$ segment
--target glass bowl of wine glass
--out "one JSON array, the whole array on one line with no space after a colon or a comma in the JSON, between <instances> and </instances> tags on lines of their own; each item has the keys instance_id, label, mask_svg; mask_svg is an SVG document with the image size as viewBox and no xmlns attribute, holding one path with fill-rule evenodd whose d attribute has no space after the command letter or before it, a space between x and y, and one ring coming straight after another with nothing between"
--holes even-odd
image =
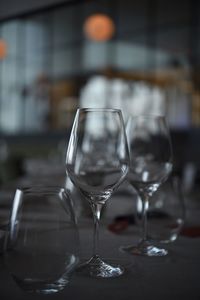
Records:
<instances>
[{"instance_id":1,"label":"glass bowl of wine glass","mask_svg":"<svg viewBox=\"0 0 200 300\"><path fill-rule=\"evenodd\" d=\"M30 292L35 292L45 294L49 294L57 292L63 289L68 284L75 269L78 263L79 251L79 239L75 216L71 199L66 189L62 187L37 186L27 188L17 189L14 198L11 212L9 234L7 241L7 250L4 255L5 259L5 263L12 277L18 286L24 290Z\"/></svg>"}]
</instances>

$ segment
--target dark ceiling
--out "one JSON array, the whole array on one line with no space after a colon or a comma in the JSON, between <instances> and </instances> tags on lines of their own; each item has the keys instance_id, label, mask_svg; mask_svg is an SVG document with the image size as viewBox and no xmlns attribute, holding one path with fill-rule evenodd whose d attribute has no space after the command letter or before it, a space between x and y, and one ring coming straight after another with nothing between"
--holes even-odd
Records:
<instances>
[{"instance_id":1,"label":"dark ceiling","mask_svg":"<svg viewBox=\"0 0 200 300\"><path fill-rule=\"evenodd\" d=\"M0 0L0 20L26 14L31 14L37 11L65 4L81 3L83 10L83 14L87 15L95 11L105 12L109 14L114 18L117 25L117 29L115 39L145 46L155 49L160 49L176 55L185 55L190 63L194 65L200 65L200 1L196 0L178 0L174 1L158 0L98 0L94 1L90 0L85 1L65 0L14 0ZM82 12L80 16L80 10L77 10L77 20L82 17Z\"/></svg>"}]
</instances>

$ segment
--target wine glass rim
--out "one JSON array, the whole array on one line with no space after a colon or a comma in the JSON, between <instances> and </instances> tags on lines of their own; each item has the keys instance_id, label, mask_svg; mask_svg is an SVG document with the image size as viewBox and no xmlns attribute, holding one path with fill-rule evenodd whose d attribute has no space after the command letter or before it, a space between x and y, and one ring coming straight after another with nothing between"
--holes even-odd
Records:
<instances>
[{"instance_id":1,"label":"wine glass rim","mask_svg":"<svg viewBox=\"0 0 200 300\"><path fill-rule=\"evenodd\" d=\"M121 113L121 110L116 108L91 108L85 107L87 108L78 108L77 111L86 111L90 112L91 111L98 112L102 112L106 111L111 112L116 112L120 113L119 112Z\"/></svg>"},{"instance_id":2,"label":"wine glass rim","mask_svg":"<svg viewBox=\"0 0 200 300\"><path fill-rule=\"evenodd\" d=\"M44 193L53 194L61 192L61 191L67 194L68 192L68 191L65 187L57 185L31 185L33 186L28 186L18 187L17 186L16 191L21 191L22 193L31 194Z\"/></svg>"}]
</instances>

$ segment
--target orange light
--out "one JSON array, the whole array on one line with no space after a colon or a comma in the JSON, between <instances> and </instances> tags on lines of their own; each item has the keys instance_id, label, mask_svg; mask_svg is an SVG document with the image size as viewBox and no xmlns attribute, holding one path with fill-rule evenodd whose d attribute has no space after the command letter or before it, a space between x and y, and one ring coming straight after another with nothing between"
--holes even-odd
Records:
<instances>
[{"instance_id":1,"label":"orange light","mask_svg":"<svg viewBox=\"0 0 200 300\"><path fill-rule=\"evenodd\" d=\"M4 59L7 55L7 45L5 41L6 40L0 39L0 40L0 60Z\"/></svg>"},{"instance_id":2,"label":"orange light","mask_svg":"<svg viewBox=\"0 0 200 300\"><path fill-rule=\"evenodd\" d=\"M115 31L115 26L111 18L106 15L102 14L96 14L87 18L84 25L84 31L87 37L88 38L92 40L101 42L102 41L106 41L110 39L113 35Z\"/></svg>"}]
</instances>

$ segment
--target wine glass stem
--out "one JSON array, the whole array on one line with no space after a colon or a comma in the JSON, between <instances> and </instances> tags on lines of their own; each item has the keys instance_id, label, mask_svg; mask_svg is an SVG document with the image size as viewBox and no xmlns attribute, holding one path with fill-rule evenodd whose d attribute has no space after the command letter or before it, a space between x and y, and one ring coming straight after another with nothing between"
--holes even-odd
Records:
<instances>
[{"instance_id":1,"label":"wine glass stem","mask_svg":"<svg viewBox=\"0 0 200 300\"><path fill-rule=\"evenodd\" d=\"M94 222L94 228L93 245L93 257L98 256L98 252L99 236L99 224L101 212L102 206L102 204L96 203L92 203L91 205L93 214Z\"/></svg>"},{"instance_id":2,"label":"wine glass stem","mask_svg":"<svg viewBox=\"0 0 200 300\"><path fill-rule=\"evenodd\" d=\"M147 239L147 214L149 203L149 196L146 194L140 194L140 195L142 202L142 226L143 232L142 241L146 241Z\"/></svg>"}]
</instances>

